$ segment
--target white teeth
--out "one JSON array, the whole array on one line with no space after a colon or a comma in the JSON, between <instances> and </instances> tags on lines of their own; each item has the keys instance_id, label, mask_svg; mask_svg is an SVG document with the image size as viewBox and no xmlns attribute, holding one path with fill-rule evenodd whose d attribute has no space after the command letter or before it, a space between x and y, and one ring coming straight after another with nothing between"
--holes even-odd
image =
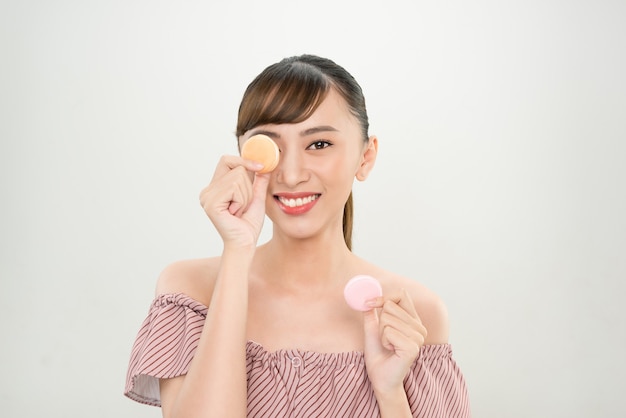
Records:
<instances>
[{"instance_id":1,"label":"white teeth","mask_svg":"<svg viewBox=\"0 0 626 418\"><path fill-rule=\"evenodd\" d=\"M309 203L317 199L319 195L313 195L306 197L302 198L292 199L282 197L278 197L279 201L286 206L291 207L291 208L301 206Z\"/></svg>"}]
</instances>

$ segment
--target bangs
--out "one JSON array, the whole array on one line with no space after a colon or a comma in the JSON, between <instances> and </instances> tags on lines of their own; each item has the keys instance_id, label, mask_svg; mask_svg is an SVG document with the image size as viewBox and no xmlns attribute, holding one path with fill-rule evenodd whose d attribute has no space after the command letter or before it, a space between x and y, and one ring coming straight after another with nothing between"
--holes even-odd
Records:
<instances>
[{"instance_id":1,"label":"bangs","mask_svg":"<svg viewBox=\"0 0 626 418\"><path fill-rule=\"evenodd\" d=\"M271 124L298 123L310 117L325 98L330 88L331 84L326 75L317 68L306 63L283 61L267 68L249 85L244 94L239 110L236 134L238 138L249 130L260 125Z\"/></svg>"}]
</instances>

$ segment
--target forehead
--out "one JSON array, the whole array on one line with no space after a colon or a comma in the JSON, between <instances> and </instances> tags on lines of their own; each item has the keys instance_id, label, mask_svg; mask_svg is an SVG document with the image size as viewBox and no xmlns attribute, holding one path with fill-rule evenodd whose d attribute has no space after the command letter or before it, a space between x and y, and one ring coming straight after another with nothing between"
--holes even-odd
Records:
<instances>
[{"instance_id":1,"label":"forehead","mask_svg":"<svg viewBox=\"0 0 626 418\"><path fill-rule=\"evenodd\" d=\"M302 133L317 127L331 127L340 134L359 133L358 119L351 112L345 99L332 87L326 96L313 113L306 119L300 122L293 123L271 124L266 124L255 127L251 129L244 134L244 138L251 136L260 131L275 131L279 134L282 132L301 135Z\"/></svg>"},{"instance_id":2,"label":"forehead","mask_svg":"<svg viewBox=\"0 0 626 418\"><path fill-rule=\"evenodd\" d=\"M327 94L318 107L307 120L313 119L315 117L326 117L338 119L342 119L349 118L352 114L345 99L339 94L335 88L330 88ZM353 117L355 123L357 119Z\"/></svg>"}]
</instances>

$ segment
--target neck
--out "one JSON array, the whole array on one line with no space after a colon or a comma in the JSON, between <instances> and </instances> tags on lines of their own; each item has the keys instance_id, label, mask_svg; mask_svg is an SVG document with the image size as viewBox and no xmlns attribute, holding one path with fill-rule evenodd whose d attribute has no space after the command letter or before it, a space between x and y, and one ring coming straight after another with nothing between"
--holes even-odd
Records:
<instances>
[{"instance_id":1,"label":"neck","mask_svg":"<svg viewBox=\"0 0 626 418\"><path fill-rule=\"evenodd\" d=\"M341 234L338 238L319 237L299 240L275 236L266 244L259 248L259 255L263 258L264 270L268 272L265 276L268 280L287 288L309 289L316 288L320 289L344 283L351 270L355 257L347 247Z\"/></svg>"}]
</instances>

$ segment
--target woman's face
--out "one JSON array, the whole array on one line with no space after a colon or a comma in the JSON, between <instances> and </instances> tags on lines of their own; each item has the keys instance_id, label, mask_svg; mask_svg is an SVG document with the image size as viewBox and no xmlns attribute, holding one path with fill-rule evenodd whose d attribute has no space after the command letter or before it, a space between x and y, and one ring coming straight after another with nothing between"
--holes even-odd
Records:
<instances>
[{"instance_id":1,"label":"woman's face","mask_svg":"<svg viewBox=\"0 0 626 418\"><path fill-rule=\"evenodd\" d=\"M356 118L349 110L345 100L332 88L324 100L310 117L302 122L291 124L271 124L256 126L240 138L240 146L251 136L261 133L269 136L278 144L280 151L280 161L271 175L265 211L274 224L275 233L281 232L293 237L302 239L322 234L341 234L342 226L343 207L350 193L355 176L360 180L364 180L374 163L377 149L377 140L374 136L367 142L363 141L361 130Z\"/></svg>"}]
</instances>

